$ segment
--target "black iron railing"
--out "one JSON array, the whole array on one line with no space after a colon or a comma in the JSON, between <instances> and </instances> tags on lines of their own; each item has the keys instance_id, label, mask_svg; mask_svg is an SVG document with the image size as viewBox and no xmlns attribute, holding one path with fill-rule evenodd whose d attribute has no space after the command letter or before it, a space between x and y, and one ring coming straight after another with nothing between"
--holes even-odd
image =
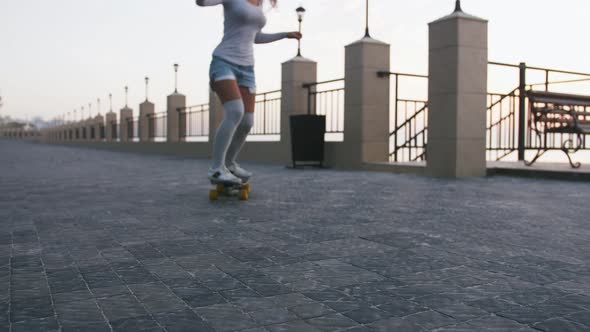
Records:
<instances>
[{"instance_id":1,"label":"black iron railing","mask_svg":"<svg viewBox=\"0 0 590 332\"><path fill-rule=\"evenodd\" d=\"M590 90L590 74L577 72L527 66L523 63L517 65L494 62L489 62L490 68L499 67L518 69L518 83L512 83L517 87L506 93L488 93L486 116L487 121L486 132L486 147L488 160L503 160L509 157L521 160L525 159L525 152L539 149L543 144L547 144L550 150L562 150L563 142L572 138L567 134L552 133L549 142L544 142L535 135L531 121L530 106L527 97L527 91L540 87L548 91L559 88L560 92L570 92L578 86L584 83L588 84L586 91ZM395 80L395 95L392 114L393 122L391 136L391 161L417 161L426 159L425 153L428 140L428 104L426 99L404 99L400 97L399 88L401 84L400 78L408 77L424 79L427 83L428 77L424 75L405 74L386 72L378 72L380 76L393 76ZM537 83L526 83L529 76L541 77ZM580 150L589 149L588 140L584 138ZM579 120L586 121L588 117ZM559 79L552 80L555 76Z\"/></svg>"},{"instance_id":2,"label":"black iron railing","mask_svg":"<svg viewBox=\"0 0 590 332\"><path fill-rule=\"evenodd\" d=\"M188 141L199 138L202 139L208 138L209 132L209 103L204 104L195 105L177 109L179 113L179 136L181 140Z\"/></svg>"},{"instance_id":3,"label":"black iron railing","mask_svg":"<svg viewBox=\"0 0 590 332\"><path fill-rule=\"evenodd\" d=\"M426 159L427 128L428 126L428 104L426 100L427 92L421 97L424 99L402 97L411 93L406 89L402 89L402 82L422 89L427 88L428 76L424 75L394 72L383 72L378 72L378 76L383 77L389 76L393 78L393 97L392 130L390 133L390 160L395 161L418 161Z\"/></svg>"},{"instance_id":4,"label":"black iron railing","mask_svg":"<svg viewBox=\"0 0 590 332\"><path fill-rule=\"evenodd\" d=\"M322 115L326 116L326 133L331 134L344 132L344 112L345 84L345 78L304 84L303 87L307 89L308 99L307 109L309 114Z\"/></svg>"},{"instance_id":5,"label":"black iron railing","mask_svg":"<svg viewBox=\"0 0 590 332\"><path fill-rule=\"evenodd\" d=\"M150 114L147 116L148 126L148 139L151 141L165 141L167 136L167 113L168 112L164 111L159 113Z\"/></svg>"},{"instance_id":6,"label":"black iron railing","mask_svg":"<svg viewBox=\"0 0 590 332\"><path fill-rule=\"evenodd\" d=\"M250 133L252 135L279 135L281 130L280 126L281 124L281 99L282 97L281 90L275 90L256 94L254 118L254 125Z\"/></svg>"},{"instance_id":7,"label":"black iron railing","mask_svg":"<svg viewBox=\"0 0 590 332\"><path fill-rule=\"evenodd\" d=\"M136 117L132 117L126 119L127 139L129 141L137 142L139 139L139 134L140 136L139 129L139 122L137 118Z\"/></svg>"},{"instance_id":8,"label":"black iron railing","mask_svg":"<svg viewBox=\"0 0 590 332\"><path fill-rule=\"evenodd\" d=\"M114 141L115 141L118 139L119 135L119 129L118 122L116 121L111 121L109 125L110 125L110 131L111 135L110 139Z\"/></svg>"}]
</instances>

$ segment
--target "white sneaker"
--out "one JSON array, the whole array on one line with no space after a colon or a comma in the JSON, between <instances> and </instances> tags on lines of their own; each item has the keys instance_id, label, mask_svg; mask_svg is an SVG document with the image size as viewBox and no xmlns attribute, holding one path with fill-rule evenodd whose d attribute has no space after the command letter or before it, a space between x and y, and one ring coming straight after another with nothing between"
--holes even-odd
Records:
<instances>
[{"instance_id":1,"label":"white sneaker","mask_svg":"<svg viewBox=\"0 0 590 332\"><path fill-rule=\"evenodd\" d=\"M234 175L241 179L245 182L252 177L253 173L250 172L242 168L236 163L232 165L228 166L229 171Z\"/></svg>"},{"instance_id":2,"label":"white sneaker","mask_svg":"<svg viewBox=\"0 0 590 332\"><path fill-rule=\"evenodd\" d=\"M242 180L234 175L225 167L220 167L222 168L214 169L209 169L208 176L209 179L214 182L219 182L237 184L241 184Z\"/></svg>"}]
</instances>

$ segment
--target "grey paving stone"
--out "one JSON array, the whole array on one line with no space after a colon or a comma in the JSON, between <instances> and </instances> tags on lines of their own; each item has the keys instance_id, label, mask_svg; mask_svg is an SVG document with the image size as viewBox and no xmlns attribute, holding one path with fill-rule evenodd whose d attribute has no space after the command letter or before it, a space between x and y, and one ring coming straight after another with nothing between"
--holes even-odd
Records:
<instances>
[{"instance_id":1,"label":"grey paving stone","mask_svg":"<svg viewBox=\"0 0 590 332\"><path fill-rule=\"evenodd\" d=\"M318 329L302 320L294 320L296 321L291 321L284 323L275 325L267 326L266 329L271 332L318 332L323 330Z\"/></svg>"},{"instance_id":2,"label":"grey paving stone","mask_svg":"<svg viewBox=\"0 0 590 332\"><path fill-rule=\"evenodd\" d=\"M426 311L407 316L402 319L420 326L425 329L432 329L452 325L457 323L457 321L450 317L434 311Z\"/></svg>"},{"instance_id":3,"label":"grey paving stone","mask_svg":"<svg viewBox=\"0 0 590 332\"><path fill-rule=\"evenodd\" d=\"M53 317L46 317L48 318L43 318L24 321L19 322L12 324L11 328L13 332L31 332L35 331L54 332L59 331L59 326L57 320Z\"/></svg>"},{"instance_id":4,"label":"grey paving stone","mask_svg":"<svg viewBox=\"0 0 590 332\"><path fill-rule=\"evenodd\" d=\"M501 329L532 331L524 323L571 327L555 318L588 325L590 288L590 229L584 218L590 211L587 200L590 190L584 183L519 179L500 177L455 181L379 173L320 170L295 171L273 166L248 164L256 173L253 198L245 203L231 200L212 205L205 197L210 184L197 174L205 174L209 161L0 141L0 226L0 304L0 331L8 328L8 321L23 322L54 317L50 294L55 302L57 314L64 331L110 331L109 325L86 305L94 298L103 303L114 296L132 297L131 288L142 304L169 324L166 330L186 331L189 325L207 330L213 328L187 308L211 308L213 303L228 301L240 306L237 312L228 310L224 320L245 316L244 310L283 310L309 320L341 313L360 313L371 305L398 317L381 319L366 326L350 326L351 331L365 331L375 326L383 330L401 325L407 330L440 325L448 317L453 324L432 328L449 331ZM298 319L265 327L254 325L247 329L312 331L316 328ZM121 321L123 329L144 323L136 317ZM184 312L186 323L172 324L172 312ZM89 321L74 321L61 318L79 311ZM554 201L554 197L567 197L568 204ZM499 316L489 320L483 312L493 312ZM156 326L147 321L147 331L160 329ZM137 186L135 179L150 178ZM127 305L121 305L121 314L127 313ZM399 318L412 316L414 323ZM12 309L8 318L8 300Z\"/></svg>"},{"instance_id":5,"label":"grey paving stone","mask_svg":"<svg viewBox=\"0 0 590 332\"><path fill-rule=\"evenodd\" d=\"M335 311L327 306L320 303L306 303L302 304L292 307L290 307L289 310L302 319L308 319L318 317L335 313Z\"/></svg>"},{"instance_id":6,"label":"grey paving stone","mask_svg":"<svg viewBox=\"0 0 590 332\"><path fill-rule=\"evenodd\" d=\"M414 332L422 332L426 330L412 322L398 318L390 318L382 320L369 324L368 326L372 331L383 332L395 331Z\"/></svg>"},{"instance_id":7,"label":"grey paving stone","mask_svg":"<svg viewBox=\"0 0 590 332\"><path fill-rule=\"evenodd\" d=\"M60 321L79 322L100 322L105 321L95 301L93 300L86 300L84 301L68 302L57 304L55 306L58 317Z\"/></svg>"},{"instance_id":8,"label":"grey paving stone","mask_svg":"<svg viewBox=\"0 0 590 332\"><path fill-rule=\"evenodd\" d=\"M164 312L170 312L181 311L187 309L187 305L175 294L162 283L154 283L150 284L140 284L130 285L132 292L147 309L150 313L154 314Z\"/></svg>"},{"instance_id":9,"label":"grey paving stone","mask_svg":"<svg viewBox=\"0 0 590 332\"><path fill-rule=\"evenodd\" d=\"M51 298L47 296L36 298L16 299L13 301L11 301L10 314L10 322L16 322L30 320L40 318L52 317L55 313L53 308L51 304Z\"/></svg>"},{"instance_id":10,"label":"grey paving stone","mask_svg":"<svg viewBox=\"0 0 590 332\"><path fill-rule=\"evenodd\" d=\"M168 331L174 332L193 331L213 332L215 331L212 326L202 320L198 315L193 312L189 310L181 310L183 311L164 313L160 313L155 316L160 325L164 327Z\"/></svg>"},{"instance_id":11,"label":"grey paving stone","mask_svg":"<svg viewBox=\"0 0 590 332\"><path fill-rule=\"evenodd\" d=\"M347 317L361 324L367 324L375 321L385 319L393 316L392 314L386 311L380 309L376 307L362 307L351 311L349 311L342 314Z\"/></svg>"},{"instance_id":12,"label":"grey paving stone","mask_svg":"<svg viewBox=\"0 0 590 332\"><path fill-rule=\"evenodd\" d=\"M218 331L231 331L250 328L257 327L257 323L249 316L237 307L230 304L218 304L212 306L197 308L195 309L199 316L200 316Z\"/></svg>"},{"instance_id":13,"label":"grey paving stone","mask_svg":"<svg viewBox=\"0 0 590 332\"><path fill-rule=\"evenodd\" d=\"M117 295L115 296L102 298L98 300L99 305L105 315L109 321L116 321L120 319L136 317L148 315L143 307L133 296L129 295Z\"/></svg>"},{"instance_id":14,"label":"grey paving stone","mask_svg":"<svg viewBox=\"0 0 590 332\"><path fill-rule=\"evenodd\" d=\"M162 329L154 319L150 316L140 316L138 317L124 318L109 322L115 332L150 331L162 331Z\"/></svg>"},{"instance_id":15,"label":"grey paving stone","mask_svg":"<svg viewBox=\"0 0 590 332\"><path fill-rule=\"evenodd\" d=\"M173 291L175 294L192 307L200 307L209 306L215 304L219 304L228 302L225 298L218 293L201 286L196 287L184 287L174 288Z\"/></svg>"},{"instance_id":16,"label":"grey paving stone","mask_svg":"<svg viewBox=\"0 0 590 332\"><path fill-rule=\"evenodd\" d=\"M338 313L333 313L335 314L331 314L319 317L306 320L307 323L322 331L329 331L342 330L351 328L355 327L359 325L358 323L348 318L343 315Z\"/></svg>"},{"instance_id":17,"label":"grey paving stone","mask_svg":"<svg viewBox=\"0 0 590 332\"><path fill-rule=\"evenodd\" d=\"M261 325L271 325L283 323L293 320L297 320L298 318L296 315L286 309L282 308L274 308L272 309L268 309L266 310L249 312L248 315L256 322Z\"/></svg>"},{"instance_id":18,"label":"grey paving stone","mask_svg":"<svg viewBox=\"0 0 590 332\"><path fill-rule=\"evenodd\" d=\"M562 318L553 318L534 325L533 327L538 330L546 332L579 332L586 331L590 330L590 326L585 325L578 323Z\"/></svg>"}]
</instances>

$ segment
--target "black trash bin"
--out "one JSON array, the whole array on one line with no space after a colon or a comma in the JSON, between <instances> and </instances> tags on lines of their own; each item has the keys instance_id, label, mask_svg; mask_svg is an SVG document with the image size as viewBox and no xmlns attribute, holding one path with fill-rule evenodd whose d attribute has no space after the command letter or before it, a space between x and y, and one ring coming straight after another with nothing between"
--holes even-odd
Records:
<instances>
[{"instance_id":1,"label":"black trash bin","mask_svg":"<svg viewBox=\"0 0 590 332\"><path fill-rule=\"evenodd\" d=\"M316 166L323 167L326 120L325 116L321 115L292 115L290 118L290 125L292 152L292 157L293 167L302 166Z\"/></svg>"}]
</instances>

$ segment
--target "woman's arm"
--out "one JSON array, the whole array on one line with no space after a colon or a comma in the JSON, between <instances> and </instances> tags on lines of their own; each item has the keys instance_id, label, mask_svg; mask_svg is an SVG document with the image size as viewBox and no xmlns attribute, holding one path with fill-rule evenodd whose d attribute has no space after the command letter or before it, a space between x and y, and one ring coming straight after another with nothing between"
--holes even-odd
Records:
<instances>
[{"instance_id":1,"label":"woman's arm","mask_svg":"<svg viewBox=\"0 0 590 332\"><path fill-rule=\"evenodd\" d=\"M199 6L213 6L221 4L225 1L223 0L196 0L196 4Z\"/></svg>"},{"instance_id":2,"label":"woman's arm","mask_svg":"<svg viewBox=\"0 0 590 332\"><path fill-rule=\"evenodd\" d=\"M256 34L255 42L256 44L260 44L269 43L280 40L285 38L296 39L301 39L302 35L298 32L288 32L280 33L268 34L260 32Z\"/></svg>"},{"instance_id":3,"label":"woman's arm","mask_svg":"<svg viewBox=\"0 0 590 332\"><path fill-rule=\"evenodd\" d=\"M262 44L274 42L280 40L281 40L287 37L287 33L280 33L268 34L260 32L256 33L255 42L257 44Z\"/></svg>"}]
</instances>

